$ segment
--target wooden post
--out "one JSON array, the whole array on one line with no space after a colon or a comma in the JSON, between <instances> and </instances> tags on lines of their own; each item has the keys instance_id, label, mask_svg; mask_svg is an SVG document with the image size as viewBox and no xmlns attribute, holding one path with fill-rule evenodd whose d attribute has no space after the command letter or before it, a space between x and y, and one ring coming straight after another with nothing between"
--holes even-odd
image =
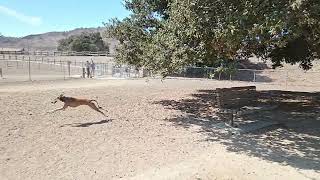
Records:
<instances>
[{"instance_id":1,"label":"wooden post","mask_svg":"<svg viewBox=\"0 0 320 180\"><path fill-rule=\"evenodd\" d=\"M85 73L86 75L85 69L86 68L82 67L82 77L85 78Z\"/></svg>"},{"instance_id":2,"label":"wooden post","mask_svg":"<svg viewBox=\"0 0 320 180\"><path fill-rule=\"evenodd\" d=\"M103 64L104 68L104 75L107 75L108 70L107 63L105 63Z\"/></svg>"},{"instance_id":3,"label":"wooden post","mask_svg":"<svg viewBox=\"0 0 320 180\"><path fill-rule=\"evenodd\" d=\"M286 71L285 83L285 87L287 91L288 81L288 71Z\"/></svg>"},{"instance_id":4,"label":"wooden post","mask_svg":"<svg viewBox=\"0 0 320 180\"><path fill-rule=\"evenodd\" d=\"M234 115L235 114L231 113L229 119L230 117L229 121L229 125L232 127L234 127Z\"/></svg>"},{"instance_id":5,"label":"wooden post","mask_svg":"<svg viewBox=\"0 0 320 180\"><path fill-rule=\"evenodd\" d=\"M105 73L107 76L108 72L108 63L105 64L105 70L106 68Z\"/></svg>"},{"instance_id":6,"label":"wooden post","mask_svg":"<svg viewBox=\"0 0 320 180\"><path fill-rule=\"evenodd\" d=\"M0 77L3 78L2 68L0 68Z\"/></svg>"},{"instance_id":7,"label":"wooden post","mask_svg":"<svg viewBox=\"0 0 320 180\"><path fill-rule=\"evenodd\" d=\"M119 69L120 71L120 76L122 79L123 73L123 68L121 64Z\"/></svg>"},{"instance_id":8,"label":"wooden post","mask_svg":"<svg viewBox=\"0 0 320 180\"><path fill-rule=\"evenodd\" d=\"M68 61L68 69L69 79L71 75L70 69L71 71L70 65L71 67L71 61Z\"/></svg>"},{"instance_id":9,"label":"wooden post","mask_svg":"<svg viewBox=\"0 0 320 180\"><path fill-rule=\"evenodd\" d=\"M28 69L29 81L31 81L31 63L30 60L31 62L30 57L29 55L28 62Z\"/></svg>"},{"instance_id":10,"label":"wooden post","mask_svg":"<svg viewBox=\"0 0 320 180\"><path fill-rule=\"evenodd\" d=\"M60 67L62 71L62 62L60 58Z\"/></svg>"},{"instance_id":11,"label":"wooden post","mask_svg":"<svg viewBox=\"0 0 320 180\"><path fill-rule=\"evenodd\" d=\"M63 65L63 74L64 74L64 81L66 78L65 78L65 66ZM62 64L61 64L62 65ZM62 66L61 66L62 67Z\"/></svg>"},{"instance_id":12,"label":"wooden post","mask_svg":"<svg viewBox=\"0 0 320 180\"><path fill-rule=\"evenodd\" d=\"M253 71L254 75L253 80L253 82L256 82L256 73L257 72Z\"/></svg>"}]
</instances>

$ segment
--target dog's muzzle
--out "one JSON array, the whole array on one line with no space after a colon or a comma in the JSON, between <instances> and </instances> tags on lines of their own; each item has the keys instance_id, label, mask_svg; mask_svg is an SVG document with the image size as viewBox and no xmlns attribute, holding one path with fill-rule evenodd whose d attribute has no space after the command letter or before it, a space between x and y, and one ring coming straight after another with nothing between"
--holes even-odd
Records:
<instances>
[{"instance_id":1,"label":"dog's muzzle","mask_svg":"<svg viewBox=\"0 0 320 180\"><path fill-rule=\"evenodd\" d=\"M57 103L57 100L53 101L50 103L54 104Z\"/></svg>"}]
</instances>

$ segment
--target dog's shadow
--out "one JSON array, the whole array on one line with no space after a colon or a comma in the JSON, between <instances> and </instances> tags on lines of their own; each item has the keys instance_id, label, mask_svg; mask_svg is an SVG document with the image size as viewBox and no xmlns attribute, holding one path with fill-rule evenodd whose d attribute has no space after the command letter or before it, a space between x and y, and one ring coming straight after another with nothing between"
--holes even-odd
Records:
<instances>
[{"instance_id":1,"label":"dog's shadow","mask_svg":"<svg viewBox=\"0 0 320 180\"><path fill-rule=\"evenodd\" d=\"M66 124L59 126L62 127L68 127L66 126L73 127L89 127L93 125L98 125L108 123L113 121L113 119L106 119L96 122L79 123Z\"/></svg>"}]
</instances>

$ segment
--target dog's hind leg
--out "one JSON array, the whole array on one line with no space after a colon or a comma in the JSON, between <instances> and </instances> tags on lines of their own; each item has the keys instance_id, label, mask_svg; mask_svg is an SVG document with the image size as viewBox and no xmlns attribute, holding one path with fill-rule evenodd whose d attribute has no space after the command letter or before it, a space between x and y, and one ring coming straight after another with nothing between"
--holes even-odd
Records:
<instances>
[{"instance_id":1,"label":"dog's hind leg","mask_svg":"<svg viewBox=\"0 0 320 180\"><path fill-rule=\"evenodd\" d=\"M94 103L89 103L88 106L98 112L102 114L106 117L105 113L104 113L97 107L96 106Z\"/></svg>"}]
</instances>

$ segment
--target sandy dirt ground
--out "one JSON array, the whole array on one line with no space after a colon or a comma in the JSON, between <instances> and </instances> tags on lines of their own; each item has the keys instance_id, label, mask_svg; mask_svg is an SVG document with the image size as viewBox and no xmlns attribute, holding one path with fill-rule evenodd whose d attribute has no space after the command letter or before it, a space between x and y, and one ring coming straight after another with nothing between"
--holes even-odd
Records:
<instances>
[{"instance_id":1,"label":"sandy dirt ground","mask_svg":"<svg viewBox=\"0 0 320 180\"><path fill-rule=\"evenodd\" d=\"M96 179L229 179L289 179L293 180L312 179L320 179L320 170L319 129L313 125L307 132L293 126L289 128L277 128L239 137L231 136L221 130L214 130L212 122L206 118L212 115L215 109L210 94L203 94L218 87L226 87L245 84L239 83L193 80L179 80L169 79L162 83L158 80L86 80L50 81L0 84L0 179ZM61 107L63 103L51 104L50 101L63 92L65 95L97 99L101 106L108 110L106 118L86 107L72 108L53 114L47 114L48 111ZM316 109L310 118L315 122L320 122ZM281 87L269 87L261 85L257 90L274 89L281 89ZM192 117L203 118L199 120L192 119ZM316 89L303 89L308 92ZM313 103L313 108L319 108Z\"/></svg>"}]
</instances>

